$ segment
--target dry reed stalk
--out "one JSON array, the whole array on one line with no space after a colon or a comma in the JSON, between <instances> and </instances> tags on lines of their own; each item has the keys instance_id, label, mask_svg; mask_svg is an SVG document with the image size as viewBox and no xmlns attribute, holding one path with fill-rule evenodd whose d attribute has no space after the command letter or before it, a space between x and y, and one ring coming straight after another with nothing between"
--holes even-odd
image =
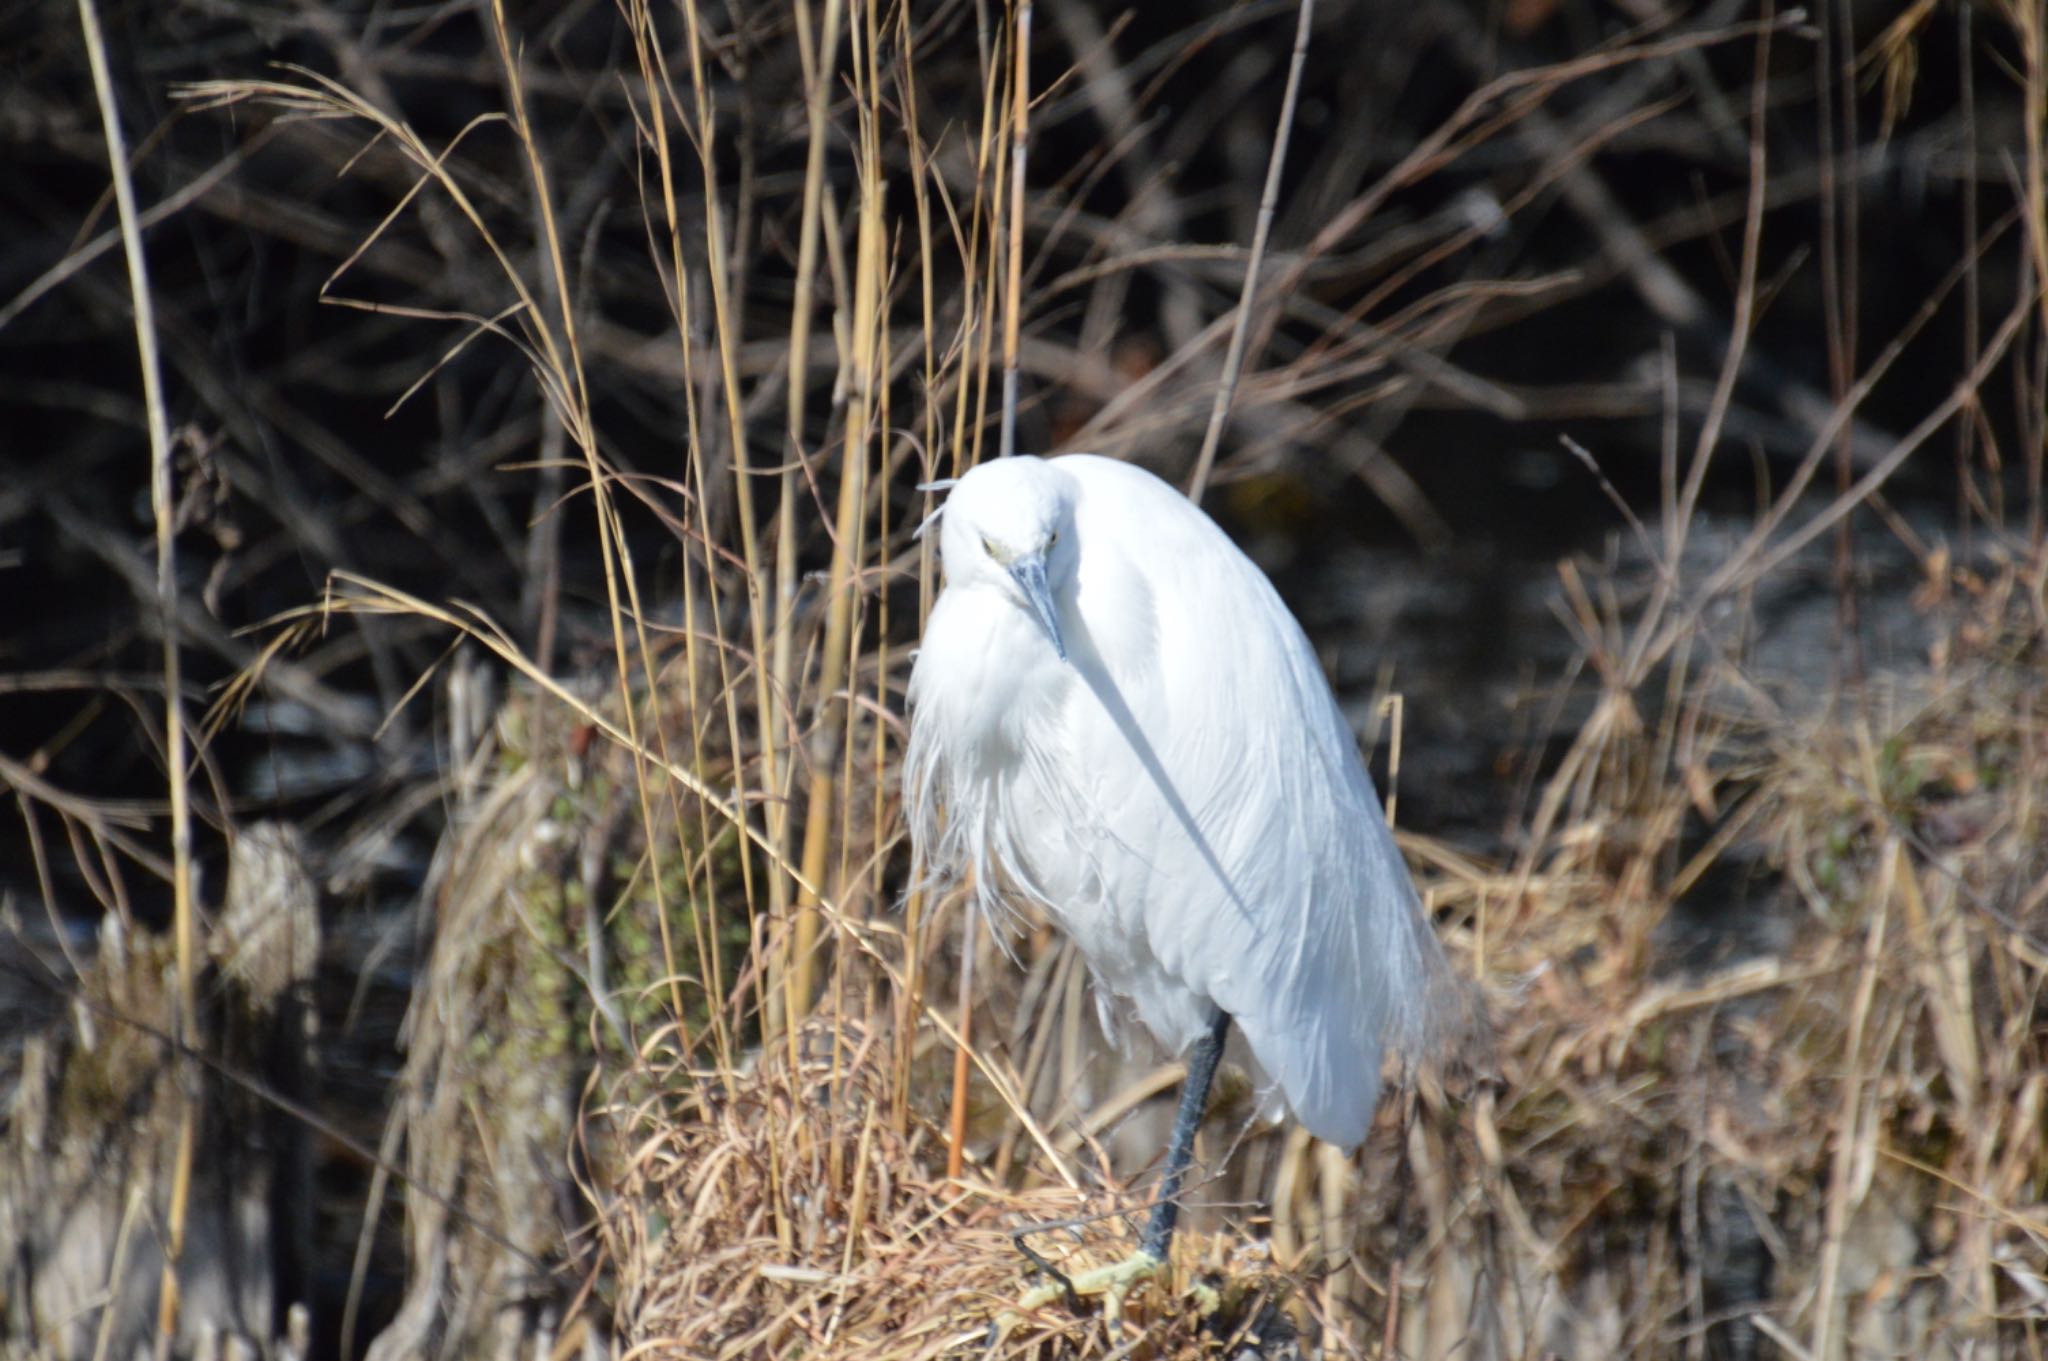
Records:
<instances>
[{"instance_id":1,"label":"dry reed stalk","mask_svg":"<svg viewBox=\"0 0 2048 1361\"><path fill-rule=\"evenodd\" d=\"M826 601L826 619L808 764L810 775L801 863L807 881L825 884L839 778L837 752L851 753L850 696L845 692L858 660L853 654L860 595L854 588L856 564L862 560L872 443L877 437L886 370L881 354L884 303L888 290L879 120L869 112L862 118L859 136L860 187L848 333L850 343L841 380L849 394ZM800 893L793 939L789 1007L792 1020L808 1013L815 987L819 920L814 900ZM865 10L866 27L853 44L857 92L865 92L864 111L879 97L875 52L878 20L871 6Z\"/></svg>"},{"instance_id":2,"label":"dry reed stalk","mask_svg":"<svg viewBox=\"0 0 2048 1361\"><path fill-rule=\"evenodd\" d=\"M176 969L175 1041L182 1048L196 1036L197 978L190 791L183 694L172 468L173 450L165 407L153 299L130 166L95 0L78 0L78 11L106 145L131 298L150 452L150 499L155 541L155 584L165 697L164 757L171 816L173 915ZM174 1347L179 1308L179 1272L191 1192L196 1138L195 1075L186 1061L180 1091L158 1303L156 1354L161 1361Z\"/></svg>"},{"instance_id":3,"label":"dry reed stalk","mask_svg":"<svg viewBox=\"0 0 2048 1361\"><path fill-rule=\"evenodd\" d=\"M2019 43L2025 94L2023 177L2027 189L2022 199L2037 279L2048 280L2048 143L2043 142L2048 136L2048 22L2038 5L2030 5L2021 0L2006 0L2005 17ZM2041 289L2037 299L2043 325L2048 327L2048 289ZM2038 520L2029 527L2037 537L2041 527ZM2032 489L2038 491L2040 484L2036 472ZM2038 465L2038 451L2029 454Z\"/></svg>"},{"instance_id":4,"label":"dry reed stalk","mask_svg":"<svg viewBox=\"0 0 2048 1361\"><path fill-rule=\"evenodd\" d=\"M778 698L797 694L801 687L794 669L798 489L797 470L805 464L805 419L809 386L799 368L800 357L808 353L824 205L823 182L828 130L825 116L838 54L842 0L826 0L816 37L812 36L809 0L798 0L795 11L801 64L804 72L807 139L794 294L791 309L786 444L778 505L774 610L773 692ZM776 749L772 768L784 773L774 787L778 800L769 825L781 855L789 854L789 809L796 764L785 722L771 722L768 743ZM815 914L806 909L798 928L798 951L807 958L806 936L815 937ZM785 888L770 906L779 919L789 897Z\"/></svg>"},{"instance_id":5,"label":"dry reed stalk","mask_svg":"<svg viewBox=\"0 0 2048 1361\"><path fill-rule=\"evenodd\" d=\"M954 221L955 244L964 244L964 291L958 352L966 375L955 383L951 475L957 477L979 461L983 423L978 417L987 410L987 376L993 333L985 300L994 298L1001 208L989 185L1001 183L1006 147L1000 133L1004 117L1000 80L984 80L973 195L964 243L959 243L960 225ZM969 1078L975 1065L971 1049L974 966L980 947L973 910L962 910L962 960L956 983L956 1037L948 1127L948 1176L957 1178L964 1171ZM932 568L927 556L921 583L920 625L930 609Z\"/></svg>"},{"instance_id":6,"label":"dry reed stalk","mask_svg":"<svg viewBox=\"0 0 2048 1361\"><path fill-rule=\"evenodd\" d=\"M1314 0L1300 0L1294 41L1247 264L1219 384L1188 490L1189 499L1199 505L1211 475L1246 356L1246 342L1258 289L1259 276L1277 204L1313 22Z\"/></svg>"},{"instance_id":7,"label":"dry reed stalk","mask_svg":"<svg viewBox=\"0 0 2048 1361\"><path fill-rule=\"evenodd\" d=\"M1018 363L1023 296L1023 245L1026 223L1026 171L1029 139L1030 83L1029 69L1033 0L1013 0L1012 57L1010 81L1010 200L1005 232L1006 254L1006 280L1003 347L1003 378L998 456L1008 457L1016 453L1016 427L1019 396Z\"/></svg>"},{"instance_id":8,"label":"dry reed stalk","mask_svg":"<svg viewBox=\"0 0 2048 1361\"><path fill-rule=\"evenodd\" d=\"M764 661L771 656L768 641L768 594L758 547L752 473L736 359L740 327L729 295L729 276L712 99L705 68L700 13L695 0L686 0L683 8L688 44L690 83L695 105L695 136L704 196L705 269L712 297L713 321L739 531L753 665L756 723L764 766L758 788L769 792L770 820L787 815L786 806L775 797L785 788L778 771L775 735L784 719ZM763 1025L773 1034L789 1026L790 946L781 893L788 880L771 872L769 922L775 932L767 959L771 975L763 988ZM708 504L699 501L700 526L708 544L711 540ZM745 764L735 760L741 805L746 804ZM736 705L729 708L735 757L740 752ZM692 450L691 464L702 478L702 449ZM771 845L787 846L784 835L771 836ZM649 43L660 62L661 43ZM749 907L755 902L750 878L748 892ZM686 275L679 271L678 288Z\"/></svg>"},{"instance_id":9,"label":"dry reed stalk","mask_svg":"<svg viewBox=\"0 0 2048 1361\"><path fill-rule=\"evenodd\" d=\"M629 11L636 62L649 97L641 132L656 154L674 295L670 304L687 368L694 352L689 279L668 129L670 113L685 123L650 9L637 5ZM719 944L722 909L710 889L693 874L689 883L694 902L701 892L702 912L693 914L701 924L698 940L700 975L711 980L713 1026L721 1062L732 1063L735 1045L725 1002L725 964ZM685 618L684 650L690 714L704 712L697 680L701 674L699 604L691 557L685 556L682 589ZM721 635L714 650L728 749L737 754L742 748L740 713L728 646ZM712 497L705 457L688 457L696 530L706 544L712 542ZM740 858L746 911L755 940L763 939L752 857ZM697 793L697 826L701 844L711 846L717 834L712 814L724 811L700 789ZM704 421L694 384L683 385L691 448L701 448ZM712 619L723 619L723 601L719 573L707 565L703 579ZM774 906L785 901L779 855L770 859L770 921L783 919ZM758 713L768 735L779 730L772 692L764 696L758 687L761 673L756 667ZM691 725L693 769L706 769L701 725L693 718ZM779 832L783 806L771 798L766 815L772 836ZM735 767L735 802L744 807L748 790L743 767ZM730 385L729 353L722 332L717 374ZM709 127L700 127L700 160L708 155ZM715 232L712 206L707 203L707 224ZM772 983L764 991L772 998L780 995ZM769 770L774 771L774 751L768 752ZM735 496L747 495L744 481ZM679 972L671 962L670 979Z\"/></svg>"},{"instance_id":10,"label":"dry reed stalk","mask_svg":"<svg viewBox=\"0 0 2048 1361\"><path fill-rule=\"evenodd\" d=\"M540 340L538 350L557 397L556 409L562 428L582 453L599 531L599 549L605 577L614 669L630 751L641 751L640 716L634 702L633 659L650 679L655 674L638 581L609 490L609 475L598 449L574 304L545 161L529 119L523 87L523 68L500 0L492 0L493 36L506 81L511 123L531 176L543 259L549 270L559 314L552 322L528 298L525 313ZM654 863L652 875L663 959L681 1045L686 1052L691 1044L678 979L680 970L673 942L659 855L654 794L643 771L636 771L635 786L640 818ZM654 741L666 758L666 727L655 714ZM632 621L634 647L627 646L627 620Z\"/></svg>"},{"instance_id":11,"label":"dry reed stalk","mask_svg":"<svg viewBox=\"0 0 2048 1361\"><path fill-rule=\"evenodd\" d=\"M1863 1042L1883 958L1893 888L1900 858L1894 845L1881 858L1882 876L1873 895L1875 911L1867 928L1847 1034L1846 1069L1833 1133L1832 1166L1826 1203L1820 1263L1814 1299L1814 1320L1807 1350L1818 1361L1834 1361L1834 1329L1837 1289L1845 1238L1854 1204L1868 1187L1864 1177L1872 1162L1871 1141L1874 1135L1866 1110Z\"/></svg>"},{"instance_id":12,"label":"dry reed stalk","mask_svg":"<svg viewBox=\"0 0 2048 1361\"><path fill-rule=\"evenodd\" d=\"M920 102L915 82L916 50L907 6L899 10L898 48L901 53L896 81L904 106L906 151L909 155L919 263L923 381L927 393L937 389L939 374L939 314L935 276L938 241L934 229L928 177L932 174L931 155L920 132L917 111ZM899 1135L906 1133L910 1114L910 1074L916 1039L914 1019L923 1009L925 886L913 882L905 897L904 992L896 1012L898 1040L892 1130ZM918 604L916 617L920 635L935 595L936 564L935 537L923 533L932 506L928 492L920 505L917 562ZM919 485L927 484L937 475L941 413L935 400L923 403L921 430L923 453ZM972 302L963 298L963 313Z\"/></svg>"}]
</instances>

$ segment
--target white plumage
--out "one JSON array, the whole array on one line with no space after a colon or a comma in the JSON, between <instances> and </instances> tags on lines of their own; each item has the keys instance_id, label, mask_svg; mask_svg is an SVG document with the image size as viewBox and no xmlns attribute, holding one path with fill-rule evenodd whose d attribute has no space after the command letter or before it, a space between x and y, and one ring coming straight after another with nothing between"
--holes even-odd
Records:
<instances>
[{"instance_id":1,"label":"white plumage","mask_svg":"<svg viewBox=\"0 0 2048 1361\"><path fill-rule=\"evenodd\" d=\"M1203 512L1149 472L1105 457L1072 455L1048 461L1021 456L981 465L954 484L939 521L946 585L930 616L911 677L906 801L918 859L938 877L972 874L985 909L1013 893L1037 902L1077 944L1094 975L1106 1021L1121 998L1169 1050L1184 1053L1227 1013L1295 1116L1316 1136L1347 1147L1364 1139L1378 1095L1383 1048L1416 1054L1428 1045L1447 972L1350 731L1302 631L1265 577Z\"/></svg>"}]
</instances>

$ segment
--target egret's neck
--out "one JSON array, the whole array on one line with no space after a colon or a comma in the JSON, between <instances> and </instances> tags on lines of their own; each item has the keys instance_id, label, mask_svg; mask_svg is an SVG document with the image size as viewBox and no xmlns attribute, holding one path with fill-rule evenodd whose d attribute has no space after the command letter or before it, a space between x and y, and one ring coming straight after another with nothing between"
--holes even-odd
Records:
<instances>
[{"instance_id":1,"label":"egret's neck","mask_svg":"<svg viewBox=\"0 0 2048 1361\"><path fill-rule=\"evenodd\" d=\"M952 709L948 729L975 749L976 765L999 768L1016 761L1033 738L1044 740L1077 677L1071 666L1058 658L1040 622L998 587L976 584L958 592L948 591L941 628L929 629L919 667L929 664L946 670L945 684L932 687Z\"/></svg>"}]
</instances>

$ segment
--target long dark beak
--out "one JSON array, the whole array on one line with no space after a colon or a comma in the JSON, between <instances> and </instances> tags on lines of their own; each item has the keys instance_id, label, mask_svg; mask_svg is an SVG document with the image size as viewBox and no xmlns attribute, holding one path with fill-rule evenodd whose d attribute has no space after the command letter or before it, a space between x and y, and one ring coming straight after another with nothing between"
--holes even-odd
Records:
<instances>
[{"instance_id":1,"label":"long dark beak","mask_svg":"<svg viewBox=\"0 0 2048 1361\"><path fill-rule=\"evenodd\" d=\"M1046 574L1044 559L1041 554L1033 554L1013 562L1009 570L1036 614L1060 660L1067 661L1067 654L1061 634L1056 610Z\"/></svg>"}]
</instances>

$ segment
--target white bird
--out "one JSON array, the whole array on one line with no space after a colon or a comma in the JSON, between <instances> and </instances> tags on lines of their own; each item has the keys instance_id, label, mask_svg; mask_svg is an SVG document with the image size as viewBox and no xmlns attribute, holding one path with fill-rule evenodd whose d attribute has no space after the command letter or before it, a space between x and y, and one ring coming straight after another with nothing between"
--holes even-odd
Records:
<instances>
[{"instance_id":1,"label":"white bird","mask_svg":"<svg viewBox=\"0 0 2048 1361\"><path fill-rule=\"evenodd\" d=\"M952 484L939 521L945 586L928 620L909 683L911 730L903 780L916 860L937 880L970 876L984 912L1015 896L1039 905L1075 941L1091 971L1107 1030L1121 1001L1188 1069L1160 1192L1133 1268L1163 1264L1177 1218L1177 1197L1227 1032L1234 1021L1275 1095L1313 1135L1346 1148L1364 1140L1379 1094L1383 1050L1419 1057L1435 1043L1453 987L1356 744L1303 632L1262 573L1200 509L1146 470L1105 457L1076 454L1048 460L1019 456L982 464Z\"/></svg>"}]
</instances>

